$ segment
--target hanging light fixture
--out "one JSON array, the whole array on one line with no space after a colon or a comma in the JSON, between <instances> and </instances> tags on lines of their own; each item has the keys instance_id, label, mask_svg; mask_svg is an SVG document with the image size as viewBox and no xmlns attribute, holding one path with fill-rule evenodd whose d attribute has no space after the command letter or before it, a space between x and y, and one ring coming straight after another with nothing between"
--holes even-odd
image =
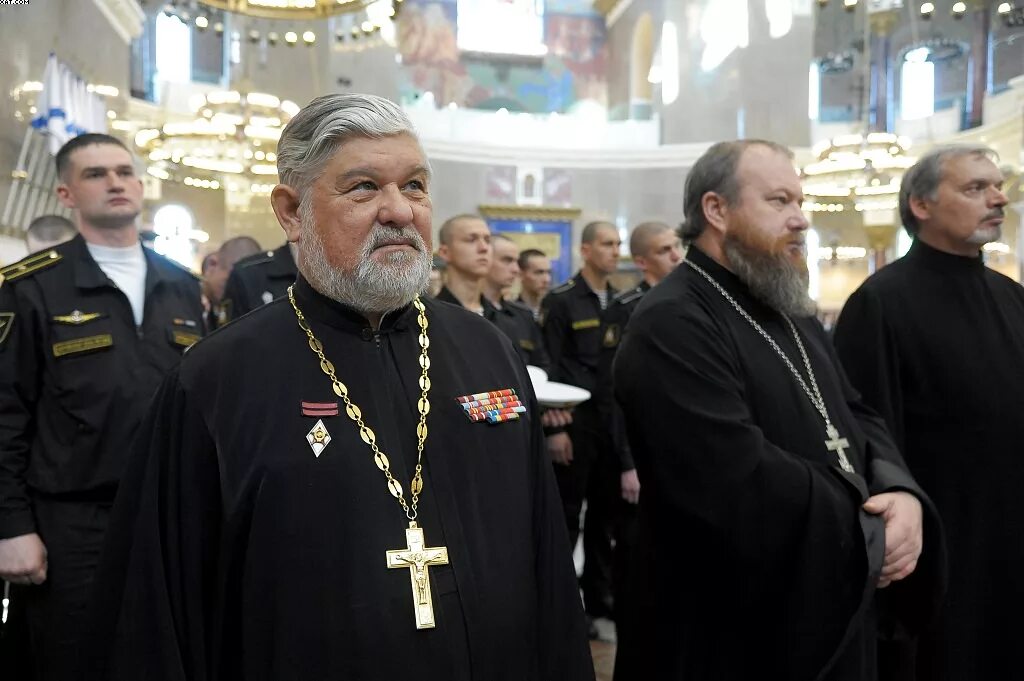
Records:
<instances>
[{"instance_id":1,"label":"hanging light fixture","mask_svg":"<svg viewBox=\"0 0 1024 681\"><path fill-rule=\"evenodd\" d=\"M208 184L193 184L202 188L218 188L225 185L225 178L238 177L242 185L248 185L254 177L266 182L276 179L276 148L282 129L299 109L295 103L264 93L252 92L245 94L235 91L216 91L195 97L189 102L196 116L192 121L168 123L159 128L139 130L135 138L136 147L150 160L150 174L159 177L188 173L190 177L210 180Z\"/></svg>"},{"instance_id":2,"label":"hanging light fixture","mask_svg":"<svg viewBox=\"0 0 1024 681\"><path fill-rule=\"evenodd\" d=\"M381 0L200 0L203 4L219 9L252 17L291 20L309 20L322 19L336 15L361 11ZM390 5L392 0L386 0Z\"/></svg>"},{"instance_id":3,"label":"hanging light fixture","mask_svg":"<svg viewBox=\"0 0 1024 681\"><path fill-rule=\"evenodd\" d=\"M866 135L855 134L838 136L816 147L813 152L817 160L805 166L802 171L804 193L808 198L808 209L813 211L841 212L845 210L890 210L896 208L902 174L918 160L909 154L910 140L890 133L873 132Z\"/></svg>"}]
</instances>

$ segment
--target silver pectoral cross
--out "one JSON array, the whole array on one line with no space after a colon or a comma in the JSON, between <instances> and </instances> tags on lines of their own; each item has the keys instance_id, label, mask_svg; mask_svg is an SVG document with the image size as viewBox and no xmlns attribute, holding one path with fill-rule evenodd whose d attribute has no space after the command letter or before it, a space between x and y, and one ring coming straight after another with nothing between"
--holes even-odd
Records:
<instances>
[{"instance_id":1,"label":"silver pectoral cross","mask_svg":"<svg viewBox=\"0 0 1024 681\"><path fill-rule=\"evenodd\" d=\"M851 474L855 472L853 467L845 453L845 449L851 448L849 442L846 438L841 437L839 432L833 424L829 423L826 427L828 438L825 442L828 451L836 452L840 466L845 471Z\"/></svg>"},{"instance_id":2,"label":"silver pectoral cross","mask_svg":"<svg viewBox=\"0 0 1024 681\"><path fill-rule=\"evenodd\" d=\"M435 627L428 569L430 565L448 564L447 547L424 547L425 542L422 528L418 527L416 522L412 521L406 530L407 548L386 551L388 569L409 568L417 630Z\"/></svg>"}]
</instances>

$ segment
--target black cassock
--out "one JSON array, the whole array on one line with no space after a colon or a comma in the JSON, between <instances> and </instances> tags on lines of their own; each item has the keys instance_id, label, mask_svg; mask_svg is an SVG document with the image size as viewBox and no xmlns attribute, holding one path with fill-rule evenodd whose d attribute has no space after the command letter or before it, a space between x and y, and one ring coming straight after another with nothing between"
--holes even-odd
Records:
<instances>
[{"instance_id":1,"label":"black cassock","mask_svg":"<svg viewBox=\"0 0 1024 681\"><path fill-rule=\"evenodd\" d=\"M850 297L838 321L835 338L838 352L854 384L886 420L913 474L935 503L943 520L949 547L949 593L937 627L921 639L917 661L917 678L928 681L1015 678L1024 673L1024 649L1019 642L1024 608L1024 402L1024 287L985 266L981 259L946 254L917 240L905 257L883 268Z\"/></svg>"},{"instance_id":2,"label":"black cassock","mask_svg":"<svg viewBox=\"0 0 1024 681\"><path fill-rule=\"evenodd\" d=\"M508 340L488 322L462 309L425 300L429 322L431 398L419 522L427 547L447 546L450 564L429 567L437 628L416 630L409 570L386 568L386 550L405 548L408 521L310 348L287 299L281 299L220 330L192 348L164 384L146 422L118 500L96 596L97 611L114 614L94 623L90 665L107 666L110 678L225 681L365 679L507 680L594 678L584 622L558 497L545 449L530 379ZM407 501L415 459L420 374L417 314L411 306L385 317L376 335L360 315L322 296L301 279L296 283L296 299L404 488ZM530 411L523 419L495 424L471 423L456 400L459 395L513 388ZM321 417L331 440L317 458L306 438ZM302 403L340 403L339 416L304 416Z\"/></svg>"},{"instance_id":3,"label":"black cassock","mask_svg":"<svg viewBox=\"0 0 1024 681\"><path fill-rule=\"evenodd\" d=\"M760 679L862 681L876 678L875 631L915 626L933 610L941 586L943 558L941 533L929 503L908 472L880 418L864 406L843 375L822 327L814 318L794 319L833 423L852 446L846 451L857 473L844 473L826 447L825 424L778 355L717 290L684 263L648 294L633 315L615 363L616 395L626 414L628 433L641 484L639 537L632 570L630 627L619 645L615 681L714 679L720 681ZM869 494L906 489L924 500L926 547L916 574L888 590L884 611L875 590L884 555L884 523L860 509ZM754 299L738 278L692 246L686 257L706 270L763 326L807 378L799 352L781 315Z\"/></svg>"}]
</instances>

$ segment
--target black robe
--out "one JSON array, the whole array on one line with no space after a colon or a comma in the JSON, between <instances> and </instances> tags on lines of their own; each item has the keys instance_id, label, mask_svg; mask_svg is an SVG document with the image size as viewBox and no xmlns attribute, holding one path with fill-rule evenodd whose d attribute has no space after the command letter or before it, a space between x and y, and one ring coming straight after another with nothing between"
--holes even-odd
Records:
<instances>
[{"instance_id":1,"label":"black robe","mask_svg":"<svg viewBox=\"0 0 1024 681\"><path fill-rule=\"evenodd\" d=\"M836 348L853 383L886 420L914 476L933 499L943 519L949 546L950 591L938 625L921 640L917 657L918 679L930 681L1017 678L1023 673L1024 651L1019 642L1024 599L1024 464L1024 289L1016 282L984 266L981 259L946 254L916 240L907 255L871 276L851 297L842 311L835 333Z\"/></svg>"},{"instance_id":2,"label":"black robe","mask_svg":"<svg viewBox=\"0 0 1024 681\"><path fill-rule=\"evenodd\" d=\"M852 445L848 455L857 473L844 473L825 446L825 425L788 369L768 344L706 280L684 263L647 294L632 317L615 363L614 378L641 484L639 535L632 576L628 635L620 639L615 681L666 680L748 681L752 679L859 681L875 679L875 631L897 617L908 627L937 601L942 561L941 533L922 492L908 473L881 419L864 407L842 373L822 327L813 317L795 320L833 423ZM926 510L924 554L916 574L891 588L891 611L880 619L874 591L884 557L884 521L860 509L867 496L886 491L907 490L920 497ZM752 297L738 278L693 247L686 257L709 272L769 332L804 375L800 354L781 316Z\"/></svg>"},{"instance_id":3,"label":"black robe","mask_svg":"<svg viewBox=\"0 0 1024 681\"><path fill-rule=\"evenodd\" d=\"M593 669L564 525L529 378L509 341L484 319L454 307L424 299L429 320L431 393L419 523L428 546L447 546L450 564L429 568L437 628L416 630L408 570L386 569L386 550L405 547L407 519L342 404L337 416L304 416L300 404L338 402L286 299L280 299L227 326L192 348L166 381L147 420L119 496L97 592L97 610L120 614L94 624L94 650L110 650L106 637L116 629L109 664L102 654L89 662L110 667L109 678L225 681L397 679L458 680L593 679ZM360 315L322 296L300 278L295 297L381 446L408 498L415 459L419 369L416 312L411 306L385 317L376 335ZM492 425L470 422L455 399L460 395L513 387L529 409L524 418ZM317 458L305 437L321 417L332 439Z\"/></svg>"}]
</instances>

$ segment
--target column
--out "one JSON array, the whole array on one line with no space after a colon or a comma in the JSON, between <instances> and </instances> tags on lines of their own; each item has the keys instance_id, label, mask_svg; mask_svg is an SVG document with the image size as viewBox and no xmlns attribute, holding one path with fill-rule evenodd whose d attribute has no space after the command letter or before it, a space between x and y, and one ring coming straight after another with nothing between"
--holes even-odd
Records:
<instances>
[{"instance_id":1,"label":"column","mask_svg":"<svg viewBox=\"0 0 1024 681\"><path fill-rule=\"evenodd\" d=\"M872 132L891 132L893 128L893 112L890 105L893 97L890 58L891 34L898 18L898 10L887 9L882 11L874 11L869 14L871 70L869 114L869 127Z\"/></svg>"},{"instance_id":2,"label":"column","mask_svg":"<svg viewBox=\"0 0 1024 681\"><path fill-rule=\"evenodd\" d=\"M969 0L972 25L968 81L968 102L966 128L980 127L983 121L984 99L988 89L990 64L991 16L990 6L986 0Z\"/></svg>"}]
</instances>

